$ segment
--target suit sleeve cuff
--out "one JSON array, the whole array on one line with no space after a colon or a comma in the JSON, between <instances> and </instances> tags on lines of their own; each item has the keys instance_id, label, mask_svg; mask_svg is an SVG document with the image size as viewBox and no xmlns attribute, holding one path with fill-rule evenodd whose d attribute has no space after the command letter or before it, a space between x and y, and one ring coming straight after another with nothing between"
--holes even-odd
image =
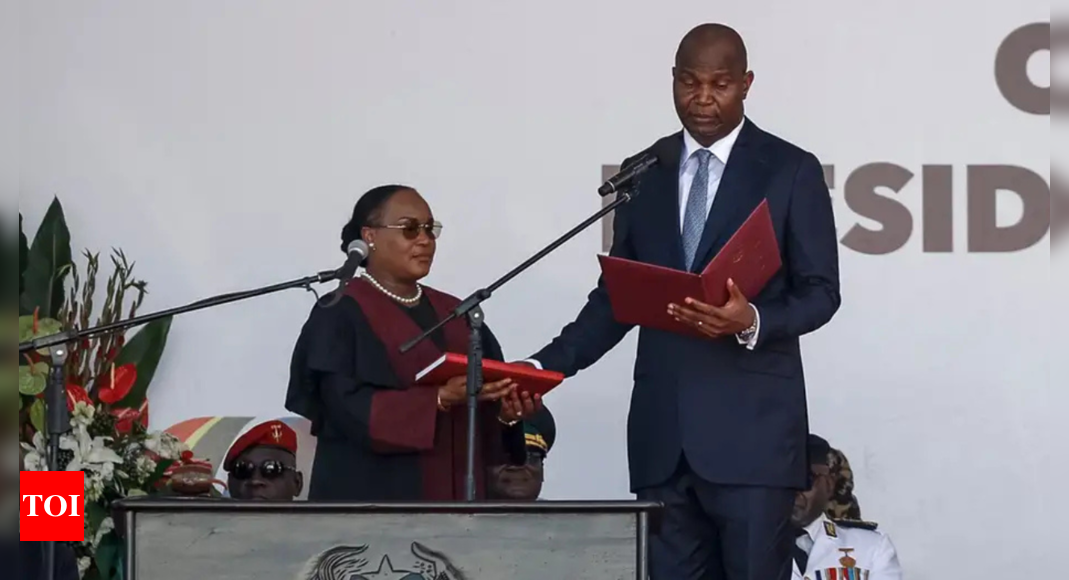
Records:
<instances>
[{"instance_id":1,"label":"suit sleeve cuff","mask_svg":"<svg viewBox=\"0 0 1069 580\"><path fill-rule=\"evenodd\" d=\"M755 316L754 330L752 333L744 332L737 335L738 342L749 350L754 350L759 340L761 325L761 318L760 313L756 306L750 305L754 312Z\"/></svg>"}]
</instances>

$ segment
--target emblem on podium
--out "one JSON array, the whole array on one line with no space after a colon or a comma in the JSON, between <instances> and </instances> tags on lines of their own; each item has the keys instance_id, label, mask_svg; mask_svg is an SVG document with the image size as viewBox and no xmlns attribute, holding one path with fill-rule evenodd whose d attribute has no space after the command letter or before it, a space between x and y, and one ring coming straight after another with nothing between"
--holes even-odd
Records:
<instances>
[{"instance_id":1,"label":"emblem on podium","mask_svg":"<svg viewBox=\"0 0 1069 580\"><path fill-rule=\"evenodd\" d=\"M411 554L390 555L386 554L373 560L368 556L369 545L347 547L343 546L332 548L312 558L295 580L333 580L337 579L354 580L468 580L445 555L415 541L411 546ZM407 559L407 564L397 565L394 561L401 562Z\"/></svg>"}]
</instances>

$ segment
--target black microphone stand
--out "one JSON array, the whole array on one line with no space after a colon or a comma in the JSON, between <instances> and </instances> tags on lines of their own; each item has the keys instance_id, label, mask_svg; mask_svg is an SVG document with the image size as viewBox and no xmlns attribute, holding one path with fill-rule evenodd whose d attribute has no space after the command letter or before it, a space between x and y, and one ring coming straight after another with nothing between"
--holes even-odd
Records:
<instances>
[{"instance_id":1,"label":"black microphone stand","mask_svg":"<svg viewBox=\"0 0 1069 580\"><path fill-rule=\"evenodd\" d=\"M226 294L192 303L188 305L84 330L68 330L19 344L19 354L47 349L51 359L51 365L45 398L46 408L46 429L48 436L47 464L49 471L59 471L60 436L70 431L70 417L66 402L64 369L68 353L67 344L143 325L156 320L270 294L290 289L301 288L311 291L311 285L341 279L341 284L337 292L342 292L342 285L353 275L344 268L338 270L321 272L312 276L252 290ZM47 542L45 546L46 558L46 579L55 580L55 542Z\"/></svg>"},{"instance_id":2,"label":"black microphone stand","mask_svg":"<svg viewBox=\"0 0 1069 580\"><path fill-rule=\"evenodd\" d=\"M19 344L19 354L74 342L87 338L92 338L143 325L156 320L279 292L297 288L304 288L310 291L312 284L329 282L339 278L338 271L326 271L315 275L287 282L251 290L225 294L195 302L187 305L100 326L76 331L65 331Z\"/></svg>"},{"instance_id":3,"label":"black microphone stand","mask_svg":"<svg viewBox=\"0 0 1069 580\"><path fill-rule=\"evenodd\" d=\"M638 187L618 191L616 199L487 287L476 291L433 327L403 345L399 351L406 353L450 322L463 317L467 317L470 333L467 372L467 405L468 424L467 434L466 499L469 503L475 501L476 491L475 462L477 407L477 398L483 387L482 365L483 351L481 328L484 322L484 314L480 305L492 296L494 292L586 229L631 200L638 194Z\"/></svg>"},{"instance_id":4,"label":"black microphone stand","mask_svg":"<svg viewBox=\"0 0 1069 580\"><path fill-rule=\"evenodd\" d=\"M62 435L70 431L70 417L66 402L66 396L64 370L68 355L68 350L65 344L48 345L51 366L49 372L45 398L48 445L46 456L49 471L58 471L58 457L60 450L60 440ZM46 578L54 580L56 571L56 541L47 541L45 545L45 558ZM20 345L20 354L23 352Z\"/></svg>"}]
</instances>

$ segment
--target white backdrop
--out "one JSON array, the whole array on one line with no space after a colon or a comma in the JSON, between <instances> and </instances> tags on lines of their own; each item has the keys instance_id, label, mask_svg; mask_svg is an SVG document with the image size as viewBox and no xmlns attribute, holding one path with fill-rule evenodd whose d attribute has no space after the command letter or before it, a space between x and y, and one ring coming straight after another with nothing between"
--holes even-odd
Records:
<instances>
[{"instance_id":1,"label":"white backdrop","mask_svg":"<svg viewBox=\"0 0 1069 580\"><path fill-rule=\"evenodd\" d=\"M63 199L77 248L125 248L150 286L149 310L172 306L215 294L294 278L339 264L338 234L359 194L378 183L404 182L421 189L446 227L431 283L459 295L488 282L597 209L600 170L679 127L671 103L669 70L677 42L690 27L704 21L726 21L744 33L757 79L747 111L756 123L818 154L835 172L838 222L843 236L855 225L881 227L843 202L843 185L852 171L873 161L899 164L918 175L896 198L912 211L915 232L903 248L882 256L842 248L844 307L830 326L804 341L813 427L852 458L864 514L893 535L912 579L1013 577L1056 567L1054 517L1063 495L1066 391L1053 389L1047 362L1056 333L1043 330L1053 304L1049 281L1050 239L1016 253L968 253L966 167L998 163L1029 168L1049 183L1048 115L1029 115L1010 106L995 85L994 56L1003 39L1019 26L1050 20L1047 4L1038 0L1003 3L904 0L892 3L754 1L735 4L689 1L630 4L601 0L516 3L482 1L369 3L338 1L35 2L17 6L17 99L3 99L5 119L16 119L15 163L0 164L3 191L16 191L28 224L38 223L53 194ZM156 427L201 414L262 415L281 412L292 343L312 303L312 296L295 291L178 320L150 397ZM547 399L560 423L546 491L551 499L628 497L624 437L635 334L621 347ZM496 295L486 312L509 357L524 357L540 347L574 316L595 281L601 232L591 229ZM954 252L924 253L921 167L953 166ZM1006 192L999 199L999 223L1012 224L1022 215L1022 203ZM1027 63L1034 84L1049 87L1049 51Z\"/></svg>"}]
</instances>

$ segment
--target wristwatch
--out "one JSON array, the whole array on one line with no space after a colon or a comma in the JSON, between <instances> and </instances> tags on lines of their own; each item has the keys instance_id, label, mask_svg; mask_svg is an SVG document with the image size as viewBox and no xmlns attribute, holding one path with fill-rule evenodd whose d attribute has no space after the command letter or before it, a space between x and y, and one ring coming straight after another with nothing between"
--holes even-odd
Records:
<instances>
[{"instance_id":1,"label":"wristwatch","mask_svg":"<svg viewBox=\"0 0 1069 580\"><path fill-rule=\"evenodd\" d=\"M753 322L750 327L739 333L739 338L744 341L749 342L757 332L759 321L759 316L756 307L751 304L751 307L754 311L755 316Z\"/></svg>"}]
</instances>

